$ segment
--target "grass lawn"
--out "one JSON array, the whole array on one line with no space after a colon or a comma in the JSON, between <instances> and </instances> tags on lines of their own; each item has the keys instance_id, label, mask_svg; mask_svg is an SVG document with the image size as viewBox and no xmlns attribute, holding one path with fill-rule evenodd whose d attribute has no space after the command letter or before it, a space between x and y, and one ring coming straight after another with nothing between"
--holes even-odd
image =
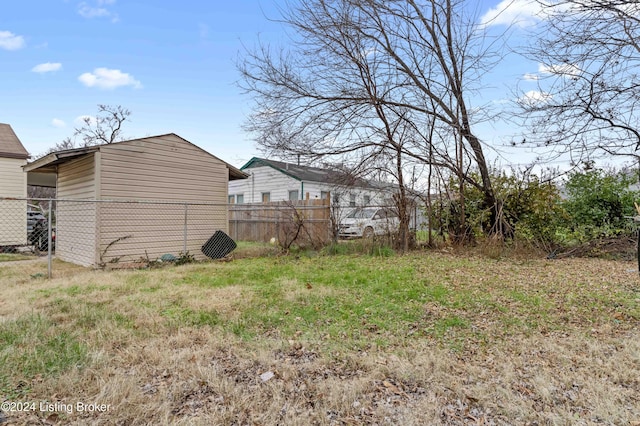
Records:
<instances>
[{"instance_id":1,"label":"grass lawn","mask_svg":"<svg viewBox=\"0 0 640 426\"><path fill-rule=\"evenodd\" d=\"M250 258L141 271L92 271L59 262L54 263L55 278L49 281L41 278L47 264L0 265L0 399L11 402L36 402L35 410L0 413L14 423L138 424L339 425L378 424L419 425L596 424L627 425L640 423L640 282L633 263L591 259L540 260L536 259L491 259L440 252L425 252L402 256L314 255ZM77 404L105 404L104 411L79 409Z\"/></svg>"}]
</instances>

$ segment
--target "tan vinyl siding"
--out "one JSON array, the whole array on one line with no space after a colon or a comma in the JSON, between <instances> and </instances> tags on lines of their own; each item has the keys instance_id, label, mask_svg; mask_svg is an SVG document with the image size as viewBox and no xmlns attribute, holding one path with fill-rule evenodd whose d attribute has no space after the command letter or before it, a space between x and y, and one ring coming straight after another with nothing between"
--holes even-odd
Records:
<instances>
[{"instance_id":1,"label":"tan vinyl siding","mask_svg":"<svg viewBox=\"0 0 640 426\"><path fill-rule=\"evenodd\" d=\"M0 245L25 245L27 242L26 201L0 201ZM21 167L28 162L23 159L0 158L0 197L25 198L27 194L26 174Z\"/></svg>"},{"instance_id":2,"label":"tan vinyl siding","mask_svg":"<svg viewBox=\"0 0 640 426\"><path fill-rule=\"evenodd\" d=\"M186 250L200 260L205 258L201 251L201 247L218 229L227 230L227 212L216 205L190 205L174 204L170 205L146 204L102 203L100 207L101 215L101 244L100 253L104 253L101 261L107 263L116 259L120 262L132 262L146 256L153 260L165 254L172 254L176 256L185 251L185 226L186 228Z\"/></svg>"},{"instance_id":3,"label":"tan vinyl siding","mask_svg":"<svg viewBox=\"0 0 640 426\"><path fill-rule=\"evenodd\" d=\"M26 181L26 174L21 167L27 163L27 161L22 159L0 158L0 197L11 197L22 198L26 197L27 192Z\"/></svg>"},{"instance_id":4,"label":"tan vinyl siding","mask_svg":"<svg viewBox=\"0 0 640 426\"><path fill-rule=\"evenodd\" d=\"M132 199L207 202L226 204L227 196L228 171L225 164L191 144L173 135L163 136L104 146L101 149L101 198L106 199Z\"/></svg>"},{"instance_id":5,"label":"tan vinyl siding","mask_svg":"<svg viewBox=\"0 0 640 426\"><path fill-rule=\"evenodd\" d=\"M94 265L97 259L96 246L96 204L92 202L72 201L61 201L57 203L56 226L56 256L62 260L86 266ZM88 155L59 166L58 175L58 197L63 200L90 200L95 199L95 179L94 154Z\"/></svg>"},{"instance_id":6,"label":"tan vinyl siding","mask_svg":"<svg viewBox=\"0 0 640 426\"><path fill-rule=\"evenodd\" d=\"M87 154L87 155L75 160L60 165L58 171L58 185L57 194L59 199L95 199L96 194L95 189L94 172L95 174L94 154Z\"/></svg>"},{"instance_id":7,"label":"tan vinyl siding","mask_svg":"<svg viewBox=\"0 0 640 426\"><path fill-rule=\"evenodd\" d=\"M103 200L159 200L181 202L208 203L207 206L187 206L187 251L202 260L201 246L217 230L228 231L227 193L228 171L225 163L213 157L195 146L173 135L168 135L100 147L100 195ZM138 260L143 254L153 260L167 253L177 255L184 251L185 204L138 204L107 203L100 206L100 253L109 247L101 260L107 262L117 259L124 262Z\"/></svg>"}]
</instances>

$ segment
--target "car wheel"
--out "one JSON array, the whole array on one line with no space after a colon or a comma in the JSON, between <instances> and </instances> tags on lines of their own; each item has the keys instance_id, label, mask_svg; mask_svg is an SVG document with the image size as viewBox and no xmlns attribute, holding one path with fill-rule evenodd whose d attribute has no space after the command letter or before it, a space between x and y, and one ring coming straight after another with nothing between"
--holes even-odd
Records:
<instances>
[{"instance_id":1,"label":"car wheel","mask_svg":"<svg viewBox=\"0 0 640 426\"><path fill-rule=\"evenodd\" d=\"M374 231L372 227L366 227L363 232L363 238L370 239L374 237Z\"/></svg>"}]
</instances>

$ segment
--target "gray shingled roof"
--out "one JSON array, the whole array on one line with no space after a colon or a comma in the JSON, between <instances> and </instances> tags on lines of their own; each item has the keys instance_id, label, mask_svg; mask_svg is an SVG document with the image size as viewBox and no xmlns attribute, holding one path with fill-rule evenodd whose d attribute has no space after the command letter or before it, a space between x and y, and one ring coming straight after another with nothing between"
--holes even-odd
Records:
<instances>
[{"instance_id":1,"label":"gray shingled roof","mask_svg":"<svg viewBox=\"0 0 640 426\"><path fill-rule=\"evenodd\" d=\"M0 123L0 157L7 158L27 159L30 156L22 144L9 124Z\"/></svg>"},{"instance_id":2,"label":"gray shingled roof","mask_svg":"<svg viewBox=\"0 0 640 426\"><path fill-rule=\"evenodd\" d=\"M295 164L272 160L254 157L241 167L241 170L265 166L273 168L291 177L300 181L327 183L337 185L354 186L364 188L381 189L389 185L365 180L351 175L340 170L314 167Z\"/></svg>"}]
</instances>

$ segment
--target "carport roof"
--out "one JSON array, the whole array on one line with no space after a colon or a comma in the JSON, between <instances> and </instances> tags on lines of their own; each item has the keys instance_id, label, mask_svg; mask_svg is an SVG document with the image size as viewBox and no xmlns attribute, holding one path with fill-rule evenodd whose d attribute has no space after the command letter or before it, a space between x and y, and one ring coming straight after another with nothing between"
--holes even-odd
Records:
<instances>
[{"instance_id":1,"label":"carport roof","mask_svg":"<svg viewBox=\"0 0 640 426\"><path fill-rule=\"evenodd\" d=\"M9 124L0 123L0 157L7 158L26 159L30 157L28 153Z\"/></svg>"},{"instance_id":2,"label":"carport roof","mask_svg":"<svg viewBox=\"0 0 640 426\"><path fill-rule=\"evenodd\" d=\"M101 150L99 146L93 146L89 147L86 147L59 151L48 154L24 166L24 172L30 172L34 171L46 173L55 173L57 165L64 163L78 157Z\"/></svg>"}]
</instances>

